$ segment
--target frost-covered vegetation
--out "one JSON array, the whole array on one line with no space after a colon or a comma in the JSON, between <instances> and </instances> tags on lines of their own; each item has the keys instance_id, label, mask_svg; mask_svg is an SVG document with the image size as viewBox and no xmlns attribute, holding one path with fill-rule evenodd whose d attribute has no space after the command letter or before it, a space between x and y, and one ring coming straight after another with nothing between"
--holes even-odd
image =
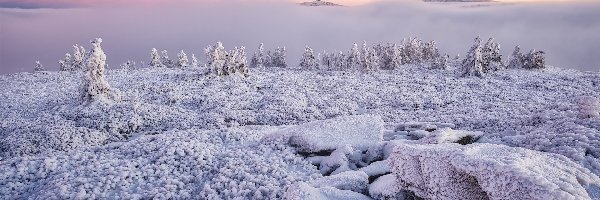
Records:
<instances>
[{"instance_id":1,"label":"frost-covered vegetation","mask_svg":"<svg viewBox=\"0 0 600 200\"><path fill-rule=\"evenodd\" d=\"M119 69L107 70L100 39L93 40L89 53L76 44L74 58L61 60L62 71L23 73L0 76L0 190L0 196L7 198L71 199L100 198L127 199L149 198L250 199L392 199L400 198L465 199L507 199L528 197L542 199L600 199L600 74L545 66L542 53L521 54L517 47L510 62L503 61L497 44L491 39L483 45L478 38L465 59L451 59L439 52L435 43L410 38L401 44L352 45L348 52L314 54L314 50L307 46L299 66L287 66L284 47L265 52L262 43L248 65L244 46L228 50L220 43L205 48L206 63L200 63L193 53L190 59L182 50L173 61L166 51L151 50L149 68L142 68L130 60Z\"/></svg>"}]
</instances>

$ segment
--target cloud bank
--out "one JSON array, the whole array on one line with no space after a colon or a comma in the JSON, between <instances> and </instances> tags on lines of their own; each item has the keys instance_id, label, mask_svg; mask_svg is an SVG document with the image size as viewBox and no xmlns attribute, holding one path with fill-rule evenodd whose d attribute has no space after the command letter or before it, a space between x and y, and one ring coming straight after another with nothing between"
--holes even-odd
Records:
<instances>
[{"instance_id":1,"label":"cloud bank","mask_svg":"<svg viewBox=\"0 0 600 200\"><path fill-rule=\"evenodd\" d=\"M0 37L0 74L31 70L35 61L39 60L50 69L57 69L57 62L67 52L71 51L71 45L77 43L89 46L89 40L95 37L104 37L103 46L108 55L108 63L114 68L129 59L137 61L148 61L150 48L167 49L173 58L180 49L200 57L205 46L221 40L227 47L243 45L252 53L262 41L268 50L282 45L288 48L288 62L292 65L296 64L306 44L318 51L336 51L349 49L352 43L365 41L369 43L384 42L399 42L406 37L417 37L427 40L436 40L444 52L454 55L466 53L476 35L484 37L494 36L501 43L504 56L509 55L515 45L520 44L524 50L535 48L547 51L548 63L560 67L597 71L600 67L600 34L600 3L571 3L525 4L467 7L462 4L431 4L412 1L390 2L380 2L362 6L334 8L308 8L282 2L261 3L253 1L237 1L233 3L216 3L182 7L171 6L140 8L96 8L23 10L19 9L0 9L0 23L2 30Z\"/></svg>"}]
</instances>

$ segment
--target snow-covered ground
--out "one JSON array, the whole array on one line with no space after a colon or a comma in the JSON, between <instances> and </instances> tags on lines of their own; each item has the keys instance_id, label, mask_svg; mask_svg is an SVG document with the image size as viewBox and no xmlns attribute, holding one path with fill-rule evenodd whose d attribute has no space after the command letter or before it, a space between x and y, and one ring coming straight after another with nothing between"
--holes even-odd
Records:
<instances>
[{"instance_id":1,"label":"snow-covered ground","mask_svg":"<svg viewBox=\"0 0 600 200\"><path fill-rule=\"evenodd\" d=\"M20 73L0 76L0 195L4 198L76 199L93 198L137 199L141 198L260 199L307 199L432 198L436 199L473 198L510 198L512 194L541 199L599 199L600 192L600 73L584 72L551 67L543 70L504 70L477 77L460 77L456 69L432 70L420 65L406 65L394 70L380 70L371 73L291 70L287 69L251 69L248 77L205 75L202 69L170 69L108 70L106 76L110 85L119 92L122 101L109 104L82 105L82 72L52 72Z\"/></svg>"}]
</instances>

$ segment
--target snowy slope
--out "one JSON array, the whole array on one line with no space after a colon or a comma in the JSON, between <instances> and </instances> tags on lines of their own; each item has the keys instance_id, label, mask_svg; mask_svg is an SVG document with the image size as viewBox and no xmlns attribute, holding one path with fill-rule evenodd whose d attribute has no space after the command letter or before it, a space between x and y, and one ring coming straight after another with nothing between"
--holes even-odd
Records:
<instances>
[{"instance_id":1,"label":"snowy slope","mask_svg":"<svg viewBox=\"0 0 600 200\"><path fill-rule=\"evenodd\" d=\"M216 197L229 199L239 197L250 199L275 198L297 194L363 198L371 192L376 196L395 196L376 186L390 181L388 176L370 187L360 186L365 194L352 193L329 185L320 185L328 175L310 162L327 164L334 171L341 161L347 168L337 171L334 176L363 168L367 175L380 176L387 168L380 160L385 159L385 144L374 143L364 154L362 148L346 146L325 155L299 155L295 146L287 144L260 144L262 138L273 133L295 129L288 126L345 115L368 114L381 117L387 130L383 138L396 138L396 143L416 143L404 140L437 124L439 128L450 127L456 131L441 129L433 135L425 135L423 143L453 142L464 135L482 136L477 142L500 144L562 155L595 174L600 174L600 120L597 100L600 96L600 74L553 68L542 70L506 70L488 74L483 78L458 76L454 68L447 70L430 70L425 66L407 65L391 71L383 70L370 73L303 71L284 69L251 69L249 77L204 75L201 69L165 69L109 70L107 76L109 84L121 92L122 101L111 105L81 106L81 72L53 72L23 73L0 76L0 151L0 195L9 198L120 198L155 197L159 198ZM391 130L408 122L431 122L415 129ZM390 142L387 148L398 148ZM363 131L348 135L362 135Z\"/></svg>"}]
</instances>

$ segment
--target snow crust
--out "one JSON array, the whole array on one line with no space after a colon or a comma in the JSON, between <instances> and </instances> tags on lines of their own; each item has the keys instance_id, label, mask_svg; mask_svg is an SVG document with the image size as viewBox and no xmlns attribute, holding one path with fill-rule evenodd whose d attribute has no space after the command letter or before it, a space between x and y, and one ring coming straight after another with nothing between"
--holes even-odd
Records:
<instances>
[{"instance_id":1,"label":"snow crust","mask_svg":"<svg viewBox=\"0 0 600 200\"><path fill-rule=\"evenodd\" d=\"M476 144L464 146L456 144L439 144L433 145L405 144L397 146L390 159L393 167L393 173L397 179L396 185L398 188L410 190L420 197L436 199L591 199L585 188L589 185L600 186L600 177L563 156L518 148L491 144Z\"/></svg>"}]
</instances>

